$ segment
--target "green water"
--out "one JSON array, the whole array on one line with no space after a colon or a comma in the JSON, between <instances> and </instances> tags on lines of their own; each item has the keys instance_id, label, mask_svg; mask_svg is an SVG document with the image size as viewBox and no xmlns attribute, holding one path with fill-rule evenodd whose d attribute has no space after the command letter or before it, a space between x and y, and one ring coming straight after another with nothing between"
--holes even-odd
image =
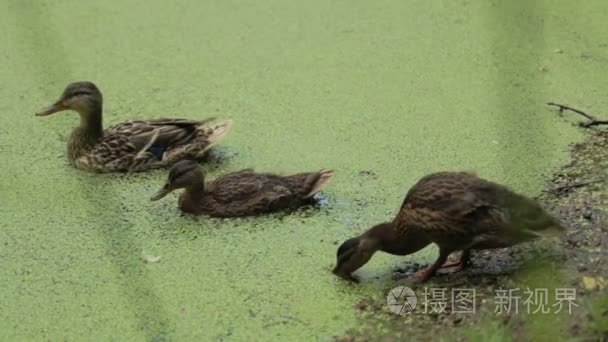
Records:
<instances>
[{"instance_id":1,"label":"green water","mask_svg":"<svg viewBox=\"0 0 608 342\"><path fill-rule=\"evenodd\" d=\"M608 80L605 76L608 39L601 25L608 20L605 1L577 3L564 1L524 2L414 1L176 1L37 1L3 0L0 15L0 77L0 173L0 340L79 340L288 339L328 339L360 324L352 306L365 296L384 296L392 267L417 258L432 258L433 249L407 259L379 254L359 272L364 284L351 287L329 273L335 259L336 243L394 215L408 187L428 171L468 169L532 195L541 190L544 178L567 158L566 147L581 134L543 105L548 100L569 102L601 114ZM318 210L250 219L222 220L181 216L176 208L176 194L156 203L147 199L164 182L165 170L135 175L94 175L71 169L63 156L67 138L78 117L71 112L38 119L32 114L57 98L67 83L76 80L93 80L104 92L106 125L127 119L168 116L233 119L235 124L220 149L229 159L210 168L209 178L247 166L266 171L294 172L331 168L337 172L326 192L329 204ZM141 255L162 256L159 263L145 264Z\"/></svg>"}]
</instances>

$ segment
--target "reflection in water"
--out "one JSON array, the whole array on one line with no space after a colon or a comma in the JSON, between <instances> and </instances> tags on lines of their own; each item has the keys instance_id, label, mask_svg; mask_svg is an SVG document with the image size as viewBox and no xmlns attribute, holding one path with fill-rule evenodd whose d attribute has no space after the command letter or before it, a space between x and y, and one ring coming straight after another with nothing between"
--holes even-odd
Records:
<instances>
[{"instance_id":1,"label":"reflection in water","mask_svg":"<svg viewBox=\"0 0 608 342\"><path fill-rule=\"evenodd\" d=\"M150 339L158 339L163 336L169 327L168 315L159 298L152 290L148 272L139 254L141 249L132 233L131 225L125 212L119 211L108 215L101 212L102 208L126 208L120 203L119 196L111 191L118 188L108 184L119 181L115 176L88 174L74 172L76 179L74 192L83 200L79 204L85 211L86 220L80 229L96 231L106 247L106 255L114 264L116 272L114 280L119 286L138 322L139 329ZM68 54L54 29L54 23L44 3L35 2L10 1L9 8L17 19L16 23L20 25L19 32L22 40L30 49L31 63L40 77L39 85L61 83L70 78L71 73L68 61ZM57 95L49 92L56 91L56 87L40 87L46 97ZM57 129L70 130L67 128L57 124ZM76 125L76 118L69 118ZM63 189L69 193L71 189Z\"/></svg>"},{"instance_id":2,"label":"reflection in water","mask_svg":"<svg viewBox=\"0 0 608 342\"><path fill-rule=\"evenodd\" d=\"M168 314L160 299L151 287L152 283L148 273L148 267L154 267L144 263L141 258L142 246L138 245L138 240L134 235L133 224L131 218L138 213L132 213L127 204L121 202L121 197L114 190L119 188L121 183L130 181L127 175L106 175L86 174L82 173L77 179L80 196L88 202L82 204L86 211L86 217L91 218L82 229L94 229L106 247L106 255L112 262L116 271L114 279L118 284L129 305L129 309L133 311L138 321L138 328L149 338L157 338L164 335L170 328ZM116 212L104 215L99 213L99 208L117 208ZM108 183L114 183L113 187Z\"/></svg>"}]
</instances>

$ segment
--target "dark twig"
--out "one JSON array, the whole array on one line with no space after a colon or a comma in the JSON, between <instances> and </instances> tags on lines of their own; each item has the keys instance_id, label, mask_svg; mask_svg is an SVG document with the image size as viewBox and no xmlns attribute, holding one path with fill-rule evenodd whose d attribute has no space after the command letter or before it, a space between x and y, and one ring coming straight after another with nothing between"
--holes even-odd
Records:
<instances>
[{"instance_id":1,"label":"dark twig","mask_svg":"<svg viewBox=\"0 0 608 342\"><path fill-rule=\"evenodd\" d=\"M568 110L574 112L583 116L589 120L588 122L579 124L583 127L588 127L608 124L608 120L599 120L597 119L593 116L581 110L571 107L567 105L558 104L553 102L548 102L547 105L559 107L559 112L562 113L566 110Z\"/></svg>"},{"instance_id":2,"label":"dark twig","mask_svg":"<svg viewBox=\"0 0 608 342\"><path fill-rule=\"evenodd\" d=\"M594 120L596 121L589 122L585 124L583 124L583 127L589 127L599 125L606 125L608 124L608 120Z\"/></svg>"},{"instance_id":3,"label":"dark twig","mask_svg":"<svg viewBox=\"0 0 608 342\"><path fill-rule=\"evenodd\" d=\"M585 181L574 183L556 187L546 190L547 192L556 193L571 189L583 187L587 185L604 182L607 179L594 179L596 180Z\"/></svg>"},{"instance_id":4,"label":"dark twig","mask_svg":"<svg viewBox=\"0 0 608 342\"><path fill-rule=\"evenodd\" d=\"M583 116L592 121L593 121L597 120L593 116L586 113L580 110L571 107L567 105L558 104L553 102L548 102L547 105L559 107L559 112L561 113L565 110L569 110L579 114Z\"/></svg>"}]
</instances>

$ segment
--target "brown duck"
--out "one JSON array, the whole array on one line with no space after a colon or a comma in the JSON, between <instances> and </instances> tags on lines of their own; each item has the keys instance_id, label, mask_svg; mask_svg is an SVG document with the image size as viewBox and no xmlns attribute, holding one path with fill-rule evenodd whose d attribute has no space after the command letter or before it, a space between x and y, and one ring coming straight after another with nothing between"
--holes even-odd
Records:
<instances>
[{"instance_id":1,"label":"brown duck","mask_svg":"<svg viewBox=\"0 0 608 342\"><path fill-rule=\"evenodd\" d=\"M38 112L36 116L44 116L71 109L80 115L80 125L73 130L67 145L67 156L71 164L77 168L93 172L135 172L171 166L176 162L183 159L201 158L207 150L219 142L233 124L230 120L213 125L205 125L214 119L197 120L166 118L147 120L131 120L117 124L104 130L102 124L102 93L92 81L70 83L56 102Z\"/></svg>"},{"instance_id":2,"label":"brown duck","mask_svg":"<svg viewBox=\"0 0 608 342\"><path fill-rule=\"evenodd\" d=\"M453 268L455 272L461 270L469 260L471 250L490 249L507 247L539 237L548 233L561 233L564 229L535 201L515 193L506 187L480 178L473 174L465 172L439 172L422 177L408 192L398 214L394 220L376 225L359 236L345 241L337 250L337 264L332 272L345 279L357 281L351 274L367 263L375 252L379 250L393 255L408 255L420 250L432 243L438 244L439 256L433 265L415 274L416 280L422 282L428 280L439 268ZM459 260L446 263L449 255L457 251L463 251Z\"/></svg>"},{"instance_id":3,"label":"brown duck","mask_svg":"<svg viewBox=\"0 0 608 342\"><path fill-rule=\"evenodd\" d=\"M161 199L174 190L184 188L185 190L179 197L179 207L182 211L198 215L204 214L215 217L232 217L249 216L289 209L293 209L312 202L312 197L327 185L333 175L333 170L323 169L316 172L300 173L287 176L281 176L269 173L256 173L251 169L247 169L225 175L211 182L205 183L203 172L198 164L189 160L184 160L177 163L171 168L166 184L150 199L154 201Z\"/></svg>"}]
</instances>

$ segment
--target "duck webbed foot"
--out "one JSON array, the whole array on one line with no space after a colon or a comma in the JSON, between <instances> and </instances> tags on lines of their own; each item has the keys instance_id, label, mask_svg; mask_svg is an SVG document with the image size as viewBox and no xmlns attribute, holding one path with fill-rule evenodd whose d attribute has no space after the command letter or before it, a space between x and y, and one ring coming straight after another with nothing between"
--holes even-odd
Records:
<instances>
[{"instance_id":1,"label":"duck webbed foot","mask_svg":"<svg viewBox=\"0 0 608 342\"><path fill-rule=\"evenodd\" d=\"M415 282L421 283L425 282L435 274L437 270L441 268L441 267L446 261L450 253L451 252L440 250L440 254L436 261L430 266L426 269L417 272L414 276Z\"/></svg>"},{"instance_id":2,"label":"duck webbed foot","mask_svg":"<svg viewBox=\"0 0 608 342\"><path fill-rule=\"evenodd\" d=\"M449 260L443 264L440 268L441 269L451 269L451 273L455 273L460 271L464 269L469 263L470 259L470 250L464 250L459 258L455 260Z\"/></svg>"}]
</instances>

